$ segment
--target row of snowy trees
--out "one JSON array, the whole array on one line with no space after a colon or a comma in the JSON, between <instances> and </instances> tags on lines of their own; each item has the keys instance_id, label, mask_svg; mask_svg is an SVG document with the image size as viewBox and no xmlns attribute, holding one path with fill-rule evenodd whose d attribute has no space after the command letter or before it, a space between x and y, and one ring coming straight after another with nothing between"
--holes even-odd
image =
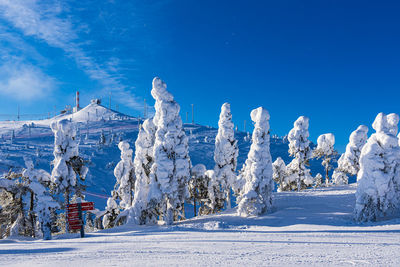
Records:
<instances>
[{"instance_id":1,"label":"row of snowy trees","mask_svg":"<svg viewBox=\"0 0 400 267\"><path fill-rule=\"evenodd\" d=\"M221 109L218 133L216 137L214 154L215 166L213 170L206 170L205 166L201 164L192 167L188 151L188 140L182 127L182 121L179 114L179 105L175 102L173 97L166 89L166 84L158 78L154 78L151 93L155 100L155 118L145 120L140 130L135 145L135 155L132 161L131 151L127 142L121 142L119 146L121 150L121 161L117 166L114 173L117 180L113 196L107 201L106 213L103 219L104 228L108 228L126 222L130 222L138 224L153 224L160 220L168 224L185 218L184 203L186 201L199 206L199 215L218 212L225 208L231 208L231 191L235 192L240 208L238 213L244 216L260 214L268 210L272 206L271 193L273 189L272 172L272 162L269 150L269 114L265 109L259 108L252 111L251 117L255 124L252 145L246 162L237 176L236 172L238 152L237 141L234 136L234 126L229 104L225 103ZM129 205L126 199L133 199Z\"/></svg>"},{"instance_id":2,"label":"row of snowy trees","mask_svg":"<svg viewBox=\"0 0 400 267\"><path fill-rule=\"evenodd\" d=\"M153 81L152 95L156 101L154 118L146 120L140 129L135 145L135 155L132 160L132 151L127 142L120 142L121 159L114 171L117 182L111 198L107 202L106 213L103 219L104 227L108 228L126 222L132 222L138 224L153 224L160 220L168 224L185 218L184 207L185 201L192 203L196 214L198 204L200 215L214 213L231 207L231 192L235 193L238 206L238 214L244 216L261 214L269 210L272 205L271 193L274 188L274 180L278 185L278 191L301 190L313 185L322 186L322 175L318 174L313 178L308 167L310 158L322 158L322 164L325 168L325 184L329 184L329 173L336 155L334 147L335 139L333 134L322 134L317 141L317 147L313 150L310 145L308 128L309 118L302 116L295 121L293 129L288 133L289 153L294 159L287 165L280 157L273 164L269 148L270 144L269 127L269 112L261 107L251 112L254 128L250 150L246 161L241 170L236 173L238 152L237 141L234 135L234 127L229 103L224 103L221 109L218 132L215 141L214 161L216 166L210 171L201 164L192 167L188 152L188 139L185 134L179 114L179 105L175 102L173 97L166 89L166 84L157 77ZM357 164L361 149L366 140L367 128L361 125L350 137L350 142L340 159L338 168L334 172L331 184L348 184L348 175L355 175L359 168Z\"/></svg>"}]
</instances>

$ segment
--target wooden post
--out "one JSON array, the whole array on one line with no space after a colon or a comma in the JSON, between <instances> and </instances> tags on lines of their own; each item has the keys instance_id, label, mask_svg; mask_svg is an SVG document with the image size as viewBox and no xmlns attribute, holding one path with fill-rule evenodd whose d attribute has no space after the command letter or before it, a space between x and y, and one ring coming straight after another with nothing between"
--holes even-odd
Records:
<instances>
[{"instance_id":1,"label":"wooden post","mask_svg":"<svg viewBox=\"0 0 400 267\"><path fill-rule=\"evenodd\" d=\"M85 235L84 230L84 226L82 212L82 207L80 198L79 197L77 201L78 207L78 213L79 219L81 223L81 227L80 231L81 237L82 239Z\"/></svg>"}]
</instances>

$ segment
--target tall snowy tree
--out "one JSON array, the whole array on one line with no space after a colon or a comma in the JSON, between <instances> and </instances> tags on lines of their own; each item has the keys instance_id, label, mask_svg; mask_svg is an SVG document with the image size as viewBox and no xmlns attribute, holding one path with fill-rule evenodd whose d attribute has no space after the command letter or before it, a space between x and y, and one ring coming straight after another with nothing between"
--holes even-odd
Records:
<instances>
[{"instance_id":1,"label":"tall snowy tree","mask_svg":"<svg viewBox=\"0 0 400 267\"><path fill-rule=\"evenodd\" d=\"M83 196L81 191L83 187L79 182L79 180L84 181L88 170L84 165L84 161L79 155L79 148L76 139L76 128L74 124L65 118L65 120L55 121L51 124L51 128L55 136L54 147L54 153L53 151L54 158L53 162L54 167L51 174L52 190L56 193L63 193L64 195L65 207L69 204L70 193L74 193L79 197ZM78 175L79 179L76 179Z\"/></svg>"},{"instance_id":2,"label":"tall snowy tree","mask_svg":"<svg viewBox=\"0 0 400 267\"><path fill-rule=\"evenodd\" d=\"M154 175L150 177L151 168L154 162L153 153L153 148L155 140L155 136L156 128L151 118L144 121L144 122L139 132L135 145L135 151L134 166L136 178L135 189L135 193L132 207L129 212L128 222L132 222L136 224L153 224L157 222L157 219L160 213L159 205L162 197L158 182L155 179Z\"/></svg>"},{"instance_id":3,"label":"tall snowy tree","mask_svg":"<svg viewBox=\"0 0 400 267\"><path fill-rule=\"evenodd\" d=\"M348 184L348 175L357 175L360 168L359 160L362 149L366 142L368 138L367 134L368 132L368 127L364 125L360 125L356 130L352 132L349 139L349 143L347 144L345 153L342 154L338 161L338 166L335 170L332 176L333 183L339 185L344 184Z\"/></svg>"},{"instance_id":4,"label":"tall snowy tree","mask_svg":"<svg viewBox=\"0 0 400 267\"><path fill-rule=\"evenodd\" d=\"M236 171L238 152L237 141L234 136L234 125L232 121L232 116L229 103L224 103L221 108L221 111L218 124L219 128L218 133L215 140L215 147L214 156L215 166L214 170L215 172L215 176L220 185L221 191L225 194L227 207L228 209L231 208L231 190L232 184L236 178Z\"/></svg>"},{"instance_id":5,"label":"tall snowy tree","mask_svg":"<svg viewBox=\"0 0 400 267\"><path fill-rule=\"evenodd\" d=\"M254 129L252 137L252 142L247 159L240 174L240 179L245 181L245 184L238 198L238 215L243 216L260 215L270 210L272 205L272 192L274 185L272 178L272 161L270 151L270 146L269 123L270 116L267 110L261 107L260 107L251 111L251 118L254 123Z\"/></svg>"},{"instance_id":6,"label":"tall snowy tree","mask_svg":"<svg viewBox=\"0 0 400 267\"><path fill-rule=\"evenodd\" d=\"M376 133L372 134L362 149L360 159L360 169L357 176L357 184L355 214L356 221L374 221L392 214L398 211L400 198L399 185L400 161L400 149L396 135L399 119L398 115L393 113L388 115L379 112L372 126Z\"/></svg>"},{"instance_id":7,"label":"tall snowy tree","mask_svg":"<svg viewBox=\"0 0 400 267\"><path fill-rule=\"evenodd\" d=\"M328 185L329 183L329 170L332 169L332 164L331 166L332 161L337 153L334 148L335 140L334 134L328 133L327 134L323 134L318 137L317 142L317 146L315 150L313 152L313 157L318 158L323 158L322 165L325 169L325 184Z\"/></svg>"},{"instance_id":8,"label":"tall snowy tree","mask_svg":"<svg viewBox=\"0 0 400 267\"><path fill-rule=\"evenodd\" d=\"M184 201L188 196L187 181L190 176L190 160L188 150L188 140L182 127L182 121L179 112L180 108L170 93L166 89L166 85L160 78L156 77L153 81L153 87L151 93L155 101L155 113L153 121L156 128L155 141L153 153L154 163L152 166L150 176L159 183L162 196L161 210L165 224L172 224L174 220L182 219L185 217L184 212Z\"/></svg>"},{"instance_id":9,"label":"tall snowy tree","mask_svg":"<svg viewBox=\"0 0 400 267\"><path fill-rule=\"evenodd\" d=\"M287 170L286 165L282 158L280 157L278 157L273 163L272 165L273 169L273 179L278 186L278 192L286 191L288 191L284 189L289 186L286 180L287 178Z\"/></svg>"},{"instance_id":10,"label":"tall snowy tree","mask_svg":"<svg viewBox=\"0 0 400 267\"><path fill-rule=\"evenodd\" d=\"M304 116L300 116L294 123L294 128L290 131L288 135L289 147L289 155L295 158L292 161L287 167L288 171L288 175L290 176L289 180L296 182L292 187L294 189L300 190L308 186L313 184L313 180L310 174L310 170L307 168L309 160L312 156L312 152L310 146L310 141L308 140L309 134L308 130L309 124L309 119Z\"/></svg>"},{"instance_id":11,"label":"tall snowy tree","mask_svg":"<svg viewBox=\"0 0 400 267\"><path fill-rule=\"evenodd\" d=\"M132 205L134 194L136 177L135 179L134 165L132 159L133 150L130 147L129 142L123 141L117 145L121 152L120 161L116 166L114 170L114 175L116 178L116 182L113 193L112 191L114 200L120 199L120 205L122 209L127 209Z\"/></svg>"}]
</instances>

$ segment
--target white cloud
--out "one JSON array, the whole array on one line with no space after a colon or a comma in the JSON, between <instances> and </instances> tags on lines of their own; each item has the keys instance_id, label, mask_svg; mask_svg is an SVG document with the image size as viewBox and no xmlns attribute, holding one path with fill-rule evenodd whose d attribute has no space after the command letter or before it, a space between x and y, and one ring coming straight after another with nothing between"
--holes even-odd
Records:
<instances>
[{"instance_id":1,"label":"white cloud","mask_svg":"<svg viewBox=\"0 0 400 267\"><path fill-rule=\"evenodd\" d=\"M26 101L30 101L45 98L53 92L56 87L55 81L50 77L45 74L38 68L34 66L26 64L8 62L0 67L0 92L6 99L8 98Z\"/></svg>"},{"instance_id":2,"label":"white cloud","mask_svg":"<svg viewBox=\"0 0 400 267\"><path fill-rule=\"evenodd\" d=\"M114 72L118 70L118 60L113 58L103 64L99 64L96 59L88 55L81 45L78 36L79 29L73 26L82 23L80 22L73 24L69 17L65 12L68 8L59 1L54 0L47 3L40 2L35 0L0 0L0 16L10 23L16 28L23 32L24 35L33 37L46 42L50 46L62 49L66 55L74 59L78 67L84 71L91 79L100 82L104 89L100 94L105 94L111 91L117 101L125 105L139 110L143 104L130 92L128 87L121 81L121 76ZM87 26L84 25L79 27L83 29Z\"/></svg>"}]
</instances>

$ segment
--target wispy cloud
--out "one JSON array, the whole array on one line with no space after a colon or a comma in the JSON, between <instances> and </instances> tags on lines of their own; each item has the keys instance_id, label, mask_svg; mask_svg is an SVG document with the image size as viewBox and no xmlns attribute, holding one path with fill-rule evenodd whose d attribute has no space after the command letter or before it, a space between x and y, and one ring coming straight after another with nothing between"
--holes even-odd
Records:
<instances>
[{"instance_id":1,"label":"wispy cloud","mask_svg":"<svg viewBox=\"0 0 400 267\"><path fill-rule=\"evenodd\" d=\"M0 67L0 93L6 97L24 101L28 101L45 98L53 92L56 87L55 81L50 77L42 72L39 68L28 64L17 62L12 62L10 61Z\"/></svg>"},{"instance_id":2,"label":"wispy cloud","mask_svg":"<svg viewBox=\"0 0 400 267\"><path fill-rule=\"evenodd\" d=\"M90 79L98 81L103 87L103 95L111 91L117 101L135 109L140 109L142 105L140 101L130 92L129 87L124 84L119 73L115 73L118 68L118 59L115 58L103 63L90 56L83 48L83 44L79 37L79 31L85 29L85 25L80 22L74 22L68 14L68 7L61 2L54 0L46 3L34 0L0 0L0 16L22 32L25 36L29 36L45 42L52 47L62 49L66 55L75 60L77 66L85 72Z\"/></svg>"}]
</instances>

